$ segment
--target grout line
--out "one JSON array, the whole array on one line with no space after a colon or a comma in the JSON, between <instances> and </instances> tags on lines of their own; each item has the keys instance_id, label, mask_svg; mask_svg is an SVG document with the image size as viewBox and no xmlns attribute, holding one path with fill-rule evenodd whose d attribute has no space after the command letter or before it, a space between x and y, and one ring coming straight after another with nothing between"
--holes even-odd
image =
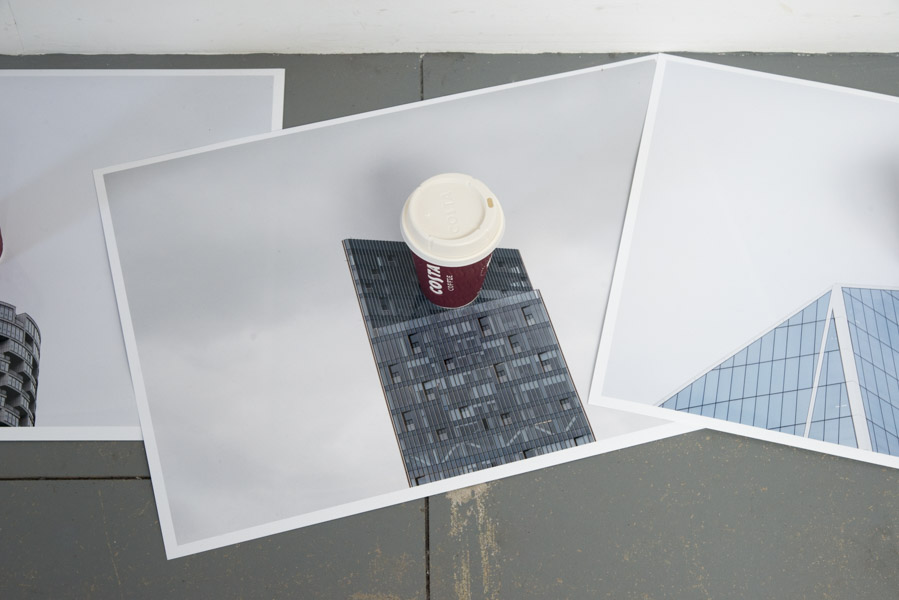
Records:
<instances>
[{"instance_id":1,"label":"grout line","mask_svg":"<svg viewBox=\"0 0 899 600\"><path fill-rule=\"evenodd\" d=\"M424 508L425 548L425 600L431 600L430 577L430 533L429 510L429 497L424 497Z\"/></svg>"},{"instance_id":2,"label":"grout line","mask_svg":"<svg viewBox=\"0 0 899 600\"><path fill-rule=\"evenodd\" d=\"M424 59L425 55L423 52L419 57L419 86L420 100L425 100L424 91Z\"/></svg>"},{"instance_id":3,"label":"grout line","mask_svg":"<svg viewBox=\"0 0 899 600\"><path fill-rule=\"evenodd\" d=\"M49 476L39 476L35 477L0 477L0 482L7 481L123 481L146 480L150 480L150 476L100 476L96 477L86 476L81 477L77 476L61 476L57 477Z\"/></svg>"}]
</instances>

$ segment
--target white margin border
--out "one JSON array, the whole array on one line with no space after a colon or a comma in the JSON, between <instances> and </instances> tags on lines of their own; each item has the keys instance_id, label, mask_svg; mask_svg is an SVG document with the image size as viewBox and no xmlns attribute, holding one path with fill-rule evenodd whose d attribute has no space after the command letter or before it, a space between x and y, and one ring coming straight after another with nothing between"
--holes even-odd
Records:
<instances>
[{"instance_id":1,"label":"white margin border","mask_svg":"<svg viewBox=\"0 0 899 600\"><path fill-rule=\"evenodd\" d=\"M285 68L234 69L73 69L0 69L0 78L13 77L199 77L215 76L268 77L272 79L272 131L281 131L283 120L285 77ZM20 428L4 428L0 434L0 442L33 441L138 441L143 439L141 426L39 426L34 427Z\"/></svg>"}]
</instances>

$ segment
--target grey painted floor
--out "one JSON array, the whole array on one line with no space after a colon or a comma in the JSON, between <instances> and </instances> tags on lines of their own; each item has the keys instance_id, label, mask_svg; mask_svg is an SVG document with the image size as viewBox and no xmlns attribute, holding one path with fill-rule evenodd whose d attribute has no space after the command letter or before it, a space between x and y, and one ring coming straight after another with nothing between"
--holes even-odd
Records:
<instances>
[{"instance_id":1,"label":"grey painted floor","mask_svg":"<svg viewBox=\"0 0 899 600\"><path fill-rule=\"evenodd\" d=\"M0 598L346 598L352 600L574 598L656 599L661 598L899 598L899 472L725 434L702 431L472 488L181 559L166 562L141 443L0 443ZM398 55L328 56L0 56L0 68L287 68L285 127L630 57L603 55ZM718 62L899 95L899 55L816 55L691 55Z\"/></svg>"}]
</instances>

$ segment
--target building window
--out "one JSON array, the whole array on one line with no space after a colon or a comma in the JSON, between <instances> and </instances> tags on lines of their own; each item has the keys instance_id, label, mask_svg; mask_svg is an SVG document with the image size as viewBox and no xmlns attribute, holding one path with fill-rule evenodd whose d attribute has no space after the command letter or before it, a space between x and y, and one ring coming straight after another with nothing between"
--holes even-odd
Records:
<instances>
[{"instance_id":1,"label":"building window","mask_svg":"<svg viewBox=\"0 0 899 600\"><path fill-rule=\"evenodd\" d=\"M398 383L402 381L402 378L400 368L398 364L392 364L388 366L388 369L392 384L393 383Z\"/></svg>"},{"instance_id":2,"label":"building window","mask_svg":"<svg viewBox=\"0 0 899 600\"><path fill-rule=\"evenodd\" d=\"M534 314L534 310L532 306L526 306L521 309L524 316L525 321L528 326L535 325L536 323L536 319Z\"/></svg>"},{"instance_id":3,"label":"building window","mask_svg":"<svg viewBox=\"0 0 899 600\"><path fill-rule=\"evenodd\" d=\"M492 330L490 324L489 317L482 317L478 319L478 321L483 335L487 336L491 334Z\"/></svg>"},{"instance_id":4,"label":"building window","mask_svg":"<svg viewBox=\"0 0 899 600\"><path fill-rule=\"evenodd\" d=\"M448 434L446 429L438 429L436 432L438 440L442 441L446 441L448 438Z\"/></svg>"},{"instance_id":5,"label":"building window","mask_svg":"<svg viewBox=\"0 0 899 600\"><path fill-rule=\"evenodd\" d=\"M524 450L522 454L523 454L524 458L530 458L536 456L537 456L537 454L536 450L532 448L533 449L528 449Z\"/></svg>"},{"instance_id":6,"label":"building window","mask_svg":"<svg viewBox=\"0 0 899 600\"><path fill-rule=\"evenodd\" d=\"M413 418L413 411L407 411L402 413L402 418L404 423L405 429L408 432L415 430L415 424Z\"/></svg>"},{"instance_id":7,"label":"building window","mask_svg":"<svg viewBox=\"0 0 899 600\"><path fill-rule=\"evenodd\" d=\"M488 431L492 429L492 425L491 421L487 418L483 418L485 419L482 419L482 423L485 430Z\"/></svg>"},{"instance_id":8,"label":"building window","mask_svg":"<svg viewBox=\"0 0 899 600\"><path fill-rule=\"evenodd\" d=\"M408 336L411 349L413 354L418 354L422 352L421 343L421 333L415 333Z\"/></svg>"},{"instance_id":9,"label":"building window","mask_svg":"<svg viewBox=\"0 0 899 600\"><path fill-rule=\"evenodd\" d=\"M571 408L571 402L570 398L564 398L559 401L560 405L563 410L567 410Z\"/></svg>"},{"instance_id":10,"label":"building window","mask_svg":"<svg viewBox=\"0 0 899 600\"><path fill-rule=\"evenodd\" d=\"M436 391L438 387L438 380L430 380L422 383L422 388L424 393L427 400L435 400L437 396Z\"/></svg>"},{"instance_id":11,"label":"building window","mask_svg":"<svg viewBox=\"0 0 899 600\"><path fill-rule=\"evenodd\" d=\"M521 352L522 349L520 340L520 336L518 334L514 334L509 336L509 341L512 352L517 353Z\"/></svg>"},{"instance_id":12,"label":"building window","mask_svg":"<svg viewBox=\"0 0 899 600\"><path fill-rule=\"evenodd\" d=\"M511 413L503 413L500 417L501 421L504 426L513 424L512 423L512 418L510 414Z\"/></svg>"},{"instance_id":13,"label":"building window","mask_svg":"<svg viewBox=\"0 0 899 600\"><path fill-rule=\"evenodd\" d=\"M498 382L502 383L508 381L509 377L504 363L498 363L493 366Z\"/></svg>"},{"instance_id":14,"label":"building window","mask_svg":"<svg viewBox=\"0 0 899 600\"><path fill-rule=\"evenodd\" d=\"M390 306L389 299L384 296L379 297L379 302L381 311L386 312L390 312Z\"/></svg>"},{"instance_id":15,"label":"building window","mask_svg":"<svg viewBox=\"0 0 899 600\"><path fill-rule=\"evenodd\" d=\"M447 371L451 371L455 368L455 364L453 356L444 360L445 367Z\"/></svg>"},{"instance_id":16,"label":"building window","mask_svg":"<svg viewBox=\"0 0 899 600\"><path fill-rule=\"evenodd\" d=\"M544 352L537 355L541 366L544 372L548 372L553 370L553 366L550 360L554 354L551 352Z\"/></svg>"},{"instance_id":17,"label":"building window","mask_svg":"<svg viewBox=\"0 0 899 600\"><path fill-rule=\"evenodd\" d=\"M458 411L461 418L465 418L473 416L474 412L472 407L468 405L459 407Z\"/></svg>"}]
</instances>

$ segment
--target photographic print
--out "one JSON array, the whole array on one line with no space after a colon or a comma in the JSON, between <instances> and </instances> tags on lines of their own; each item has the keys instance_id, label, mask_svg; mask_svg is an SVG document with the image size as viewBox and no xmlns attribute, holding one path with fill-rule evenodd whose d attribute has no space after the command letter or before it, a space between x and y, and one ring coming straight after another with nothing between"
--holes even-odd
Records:
<instances>
[{"instance_id":1,"label":"photographic print","mask_svg":"<svg viewBox=\"0 0 899 600\"><path fill-rule=\"evenodd\" d=\"M0 322L0 421L8 427L0 428L0 440L141 440L140 424L121 330L93 177L92 169L280 128L284 71L5 70L0 72L0 125L3 141L0 151L0 223L2 254L0 258L0 309L5 315ZM36 394L38 365L40 369L40 394Z\"/></svg>"},{"instance_id":2,"label":"photographic print","mask_svg":"<svg viewBox=\"0 0 899 600\"><path fill-rule=\"evenodd\" d=\"M896 289L899 272L899 98L663 56L655 110L651 112L639 158L589 402L652 414L673 414L697 424L897 467L896 412L898 408Z\"/></svg>"},{"instance_id":3,"label":"photographic print","mask_svg":"<svg viewBox=\"0 0 899 600\"><path fill-rule=\"evenodd\" d=\"M176 557L505 477L691 429L661 418L579 406L589 385L634 165L655 70L654 57L636 60L338 119L124 167L104 169L96 175L118 301L167 555ZM405 201L421 182L439 173L466 173L489 185L505 212L504 249L490 262L497 278L515 266L521 271L502 288L489 283L478 303L448 311L429 305L408 272L397 280L388 254L365 255L365 243L402 245L400 218ZM370 270L356 276L363 290L362 310L342 240L350 240L349 254ZM368 297L366 282L383 292Z\"/></svg>"}]
</instances>

